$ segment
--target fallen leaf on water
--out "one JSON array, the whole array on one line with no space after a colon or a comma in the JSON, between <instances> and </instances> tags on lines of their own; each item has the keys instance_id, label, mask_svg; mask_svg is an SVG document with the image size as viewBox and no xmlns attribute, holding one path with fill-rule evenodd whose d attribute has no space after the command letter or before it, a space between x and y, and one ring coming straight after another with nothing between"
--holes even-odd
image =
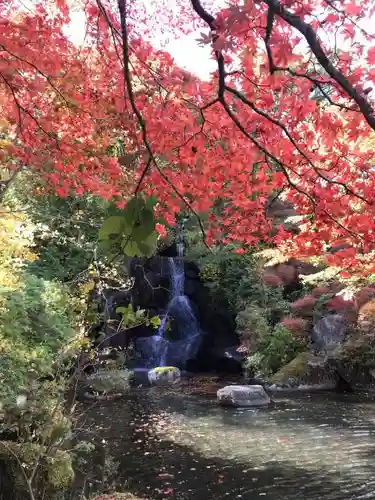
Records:
<instances>
[{"instance_id":1,"label":"fallen leaf on water","mask_svg":"<svg viewBox=\"0 0 375 500\"><path fill-rule=\"evenodd\" d=\"M158 477L162 479L173 479L174 477L174 475L169 473L162 473L158 474Z\"/></svg>"}]
</instances>

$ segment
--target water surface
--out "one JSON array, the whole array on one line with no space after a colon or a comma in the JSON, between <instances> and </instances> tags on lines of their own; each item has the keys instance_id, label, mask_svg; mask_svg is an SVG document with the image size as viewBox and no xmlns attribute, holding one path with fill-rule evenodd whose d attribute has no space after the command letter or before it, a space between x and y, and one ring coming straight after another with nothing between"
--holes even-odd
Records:
<instances>
[{"instance_id":1,"label":"water surface","mask_svg":"<svg viewBox=\"0 0 375 500\"><path fill-rule=\"evenodd\" d=\"M369 395L347 395L326 394L279 396L271 407L260 409L223 409L210 399L178 393L165 393L156 388L135 392L127 400L108 403L90 409L86 422L93 421L96 426L102 426L101 435L109 441L111 451L119 462L118 481L125 484L130 491L148 500L198 500L313 499L342 500L375 498L375 400Z\"/></svg>"}]
</instances>

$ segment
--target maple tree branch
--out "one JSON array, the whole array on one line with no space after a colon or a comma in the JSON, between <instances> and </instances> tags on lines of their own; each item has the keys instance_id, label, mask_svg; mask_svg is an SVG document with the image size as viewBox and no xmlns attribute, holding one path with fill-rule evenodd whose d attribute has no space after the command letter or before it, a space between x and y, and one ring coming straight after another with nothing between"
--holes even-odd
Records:
<instances>
[{"instance_id":1,"label":"maple tree branch","mask_svg":"<svg viewBox=\"0 0 375 500\"><path fill-rule=\"evenodd\" d=\"M236 89L225 85L225 90L226 90L237 97L245 104L258 114L266 119L281 129L301 156L307 161L319 178L331 184L337 185L343 188L347 194L349 194L361 200L371 206L373 204L360 194L355 192L349 187L345 183L329 179L322 174L321 174L320 170L311 160L308 156L301 148L283 123L257 107L254 103L249 100L240 92Z\"/></svg>"},{"instance_id":2,"label":"maple tree branch","mask_svg":"<svg viewBox=\"0 0 375 500\"><path fill-rule=\"evenodd\" d=\"M56 93L56 94L60 96L69 107L71 104L65 97L52 81L50 76L49 76L41 70L33 63L23 58L12 52L6 47L4 45L0 45L0 49L4 50L5 51L10 55L21 62L22 62L28 65L33 68L36 72L44 78Z\"/></svg>"},{"instance_id":3,"label":"maple tree branch","mask_svg":"<svg viewBox=\"0 0 375 500\"><path fill-rule=\"evenodd\" d=\"M366 98L357 91L341 71L336 68L327 56L322 47L317 35L312 26L305 22L300 17L286 9L278 0L262 0L263 3L267 4L269 8L272 8L273 12L281 18L291 26L298 30L305 38L309 46L320 64L325 70L356 103L370 127L375 131L375 116L373 108Z\"/></svg>"},{"instance_id":4,"label":"maple tree branch","mask_svg":"<svg viewBox=\"0 0 375 500\"><path fill-rule=\"evenodd\" d=\"M287 166L271 153L256 139L249 133L248 133L244 127L230 108L227 102L223 99L224 100L220 101L224 109L228 115L245 137L246 137L265 155L266 159L272 159L281 169L289 185L295 189L299 192L305 195L311 202L314 208L316 205L316 203L312 196L306 192L300 189L291 179L287 169Z\"/></svg>"},{"instance_id":5,"label":"maple tree branch","mask_svg":"<svg viewBox=\"0 0 375 500\"><path fill-rule=\"evenodd\" d=\"M358 109L341 104L334 101L332 99L329 95L324 89L323 85L331 83L328 81L323 82L305 73L300 73L295 71L288 67L275 67L275 71L282 71L287 72L293 76L300 78L303 78L308 80L319 89L322 94L328 101L331 105L336 106L344 110L349 111L360 112Z\"/></svg>"},{"instance_id":6,"label":"maple tree branch","mask_svg":"<svg viewBox=\"0 0 375 500\"><path fill-rule=\"evenodd\" d=\"M265 148L254 138L248 133L240 122L231 110L225 100L222 103L225 110L230 117L242 133L256 145L258 149L265 154L267 163L268 163L268 158L272 159L281 169L290 187L291 187L301 194L308 198L312 205L314 213L316 213L317 201L306 191L301 188L291 179L289 174L287 170L288 167L273 155ZM345 226L325 209L322 209L323 213L333 222L346 232L351 235L354 239L358 239L363 240L363 237L360 235L355 233ZM292 171L291 167L289 167Z\"/></svg>"},{"instance_id":7,"label":"maple tree branch","mask_svg":"<svg viewBox=\"0 0 375 500\"><path fill-rule=\"evenodd\" d=\"M265 40L264 38L269 64L270 74L272 75L275 71L275 66L271 49L270 44L270 39L272 32L273 25L275 17L274 11L273 11L272 7L268 7L267 22L266 31Z\"/></svg>"},{"instance_id":8,"label":"maple tree branch","mask_svg":"<svg viewBox=\"0 0 375 500\"><path fill-rule=\"evenodd\" d=\"M307 198L311 202L314 213L316 213L317 202L314 197L297 185L291 178L288 171L288 167L296 176L298 174L289 166L287 166L271 153L256 139L249 133L246 130L235 114L233 112L225 99L225 91L230 92L238 97L244 102L249 105L252 109L271 121L275 124L282 127L294 144L296 144L284 125L257 108L254 104L247 100L241 93L225 84L225 77L226 75L223 56L217 50L215 52L218 64L219 80L218 95L217 99L221 104L228 115L243 135L249 139L264 155L268 164L268 159L273 160L279 167L282 171L287 181L289 186ZM204 10L200 3L200 0L191 0L194 10L209 26L212 32L215 29L214 18ZM325 209L321 209L325 215L342 229L349 234L355 239L363 239L361 236L355 233L345 226ZM298 147L298 151L311 163L304 153ZM273 3L277 0L269 0L273 8ZM324 176L323 179L329 182Z\"/></svg>"},{"instance_id":9,"label":"maple tree branch","mask_svg":"<svg viewBox=\"0 0 375 500\"><path fill-rule=\"evenodd\" d=\"M39 129L46 135L50 138L53 138L56 144L57 148L59 148L57 139L42 126L37 118L26 108L20 103L18 98L11 84L5 76L0 71L0 76L6 85L9 89L12 95L18 110L19 120L19 128L22 134L22 112L29 116L36 124Z\"/></svg>"},{"instance_id":10,"label":"maple tree branch","mask_svg":"<svg viewBox=\"0 0 375 500\"><path fill-rule=\"evenodd\" d=\"M204 105L205 106L200 107L193 103L185 99L181 99L184 101L190 106L193 106L199 113L201 121L201 125L199 130L186 139L183 143L176 147L177 150L179 150L183 147L185 147L188 143L201 134L205 136L209 141L210 139L204 131L204 127L207 122L206 116L203 112L211 107L215 104L219 102L218 98L216 98Z\"/></svg>"},{"instance_id":11,"label":"maple tree branch","mask_svg":"<svg viewBox=\"0 0 375 500\"><path fill-rule=\"evenodd\" d=\"M314 214L316 214L317 201L307 192L301 188L295 183L292 181L288 175L284 165L283 166L279 161L278 165L282 168L283 172L287 179L289 185L300 194L308 198L311 203L312 203L313 207ZM334 217L325 209L322 209L323 213L335 224L339 227L346 232L356 240L364 240L360 235L355 233L345 226L338 220ZM266 156L266 161L269 165L268 160ZM282 190L280 193L281 194Z\"/></svg>"},{"instance_id":12,"label":"maple tree branch","mask_svg":"<svg viewBox=\"0 0 375 500\"><path fill-rule=\"evenodd\" d=\"M141 129L143 142L149 155L149 159L146 164L145 168L141 175L142 180L146 176L152 164L154 165L160 175L172 189L176 195L187 207L195 216L199 224L202 235L203 242L208 249L210 248L207 242L205 230L201 219L198 213L174 185L165 174L160 167L153 152L147 136L147 127L142 115L136 104L132 85L129 60L129 44L127 26L126 0L118 0L118 7L120 15L122 43L123 59L124 63L123 67L125 83L132 109L137 118L139 125ZM140 185L135 188L139 190Z\"/></svg>"},{"instance_id":13,"label":"maple tree branch","mask_svg":"<svg viewBox=\"0 0 375 500\"><path fill-rule=\"evenodd\" d=\"M216 59L218 64L218 75L219 79L218 92L218 101L224 97L225 88L225 78L226 76L224 59L223 55L221 51L215 49L215 43L218 41L219 37L216 30L215 19L211 14L206 11L199 0L191 0L191 2L193 9L202 20L204 20L209 27L211 32L212 38L212 43L214 48L215 54Z\"/></svg>"},{"instance_id":14,"label":"maple tree branch","mask_svg":"<svg viewBox=\"0 0 375 500\"><path fill-rule=\"evenodd\" d=\"M358 29L367 37L371 38L375 38L375 36L369 33L363 28L355 21L349 16L348 16L344 10L340 9L334 5L334 0L324 0L324 2L336 12L344 17L344 20L348 20Z\"/></svg>"},{"instance_id":15,"label":"maple tree branch","mask_svg":"<svg viewBox=\"0 0 375 500\"><path fill-rule=\"evenodd\" d=\"M139 192L144 179L146 175L150 169L152 159L150 155L145 166L142 171L139 179L134 192L135 195Z\"/></svg>"},{"instance_id":16,"label":"maple tree branch","mask_svg":"<svg viewBox=\"0 0 375 500\"><path fill-rule=\"evenodd\" d=\"M285 191L285 187L280 188L273 197L267 201L266 205L266 209L265 212L267 216L267 212L271 209L274 204L284 192ZM266 160L267 162L267 159Z\"/></svg>"},{"instance_id":17,"label":"maple tree branch","mask_svg":"<svg viewBox=\"0 0 375 500\"><path fill-rule=\"evenodd\" d=\"M224 59L221 53L215 51L218 65L219 79L218 94L217 101L219 101L228 115L238 128L260 151L264 153L266 157L271 159L280 166L290 186L299 189L291 179L288 172L286 166L265 148L250 134L249 134L230 108L225 99L225 90L231 89L230 87L226 87L225 80L226 75L224 63ZM202 6L199 0L190 0L195 11L210 27L211 31L215 31L215 24L214 19ZM312 202L313 206L315 206L315 202L307 192L306 195ZM214 35L213 36L213 42L214 40Z\"/></svg>"},{"instance_id":18,"label":"maple tree branch","mask_svg":"<svg viewBox=\"0 0 375 500\"><path fill-rule=\"evenodd\" d=\"M0 183L0 204L2 203L8 190L9 190L11 186L14 182L17 176L21 171L23 167L21 166L19 167L13 171L9 179Z\"/></svg>"},{"instance_id":19,"label":"maple tree branch","mask_svg":"<svg viewBox=\"0 0 375 500\"><path fill-rule=\"evenodd\" d=\"M41 76L45 79L57 96L58 96L63 100L65 104L68 108L73 107L78 109L84 113L90 116L96 120L109 120L109 117L96 117L92 115L92 113L86 110L79 106L74 102L70 102L69 100L59 89L53 82L51 76L47 75L44 71L40 70L37 65L19 56L11 51L6 47L4 45L0 45L0 48L19 61L30 66ZM3 57L0 58L7 63L8 61ZM25 77L17 70L20 75L25 79Z\"/></svg>"}]
</instances>

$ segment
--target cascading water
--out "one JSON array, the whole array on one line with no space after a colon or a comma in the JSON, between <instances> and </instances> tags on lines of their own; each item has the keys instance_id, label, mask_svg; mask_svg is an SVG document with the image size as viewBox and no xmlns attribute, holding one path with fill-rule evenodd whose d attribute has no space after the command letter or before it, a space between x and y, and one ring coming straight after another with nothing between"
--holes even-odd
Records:
<instances>
[{"instance_id":1,"label":"cascading water","mask_svg":"<svg viewBox=\"0 0 375 500\"><path fill-rule=\"evenodd\" d=\"M143 358L147 360L148 367L163 366L176 366L183 368L188 360L195 357L200 341L200 329L195 315L188 297L184 293L185 278L184 263L184 252L183 229L179 224L176 235L177 257L168 257L168 263L170 278L170 299L158 330L157 334L149 338L139 339L143 353ZM173 339L168 339L168 325L173 322Z\"/></svg>"}]
</instances>

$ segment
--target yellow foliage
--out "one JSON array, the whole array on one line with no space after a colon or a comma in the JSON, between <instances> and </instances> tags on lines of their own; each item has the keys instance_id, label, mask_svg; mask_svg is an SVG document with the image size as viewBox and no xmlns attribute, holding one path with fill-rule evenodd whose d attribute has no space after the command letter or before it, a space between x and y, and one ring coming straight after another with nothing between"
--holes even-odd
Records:
<instances>
[{"instance_id":1,"label":"yellow foliage","mask_svg":"<svg viewBox=\"0 0 375 500\"><path fill-rule=\"evenodd\" d=\"M54 456L47 457L47 465L48 479L51 486L57 489L61 489L69 486L72 482L74 478L74 473L72 465L72 459L68 452L58 450Z\"/></svg>"},{"instance_id":2,"label":"yellow foliage","mask_svg":"<svg viewBox=\"0 0 375 500\"><path fill-rule=\"evenodd\" d=\"M33 233L33 227L23 215L8 212L1 214L0 223L0 262L1 267L5 266L8 268L25 261L35 261L39 256L31 249Z\"/></svg>"},{"instance_id":3,"label":"yellow foliage","mask_svg":"<svg viewBox=\"0 0 375 500\"><path fill-rule=\"evenodd\" d=\"M271 248L270 249L266 249L256 253L255 256L265 260L265 264L264 262L265 267L270 267L279 264L287 262L290 258L290 255L285 254L281 251L277 249Z\"/></svg>"},{"instance_id":4,"label":"yellow foliage","mask_svg":"<svg viewBox=\"0 0 375 500\"><path fill-rule=\"evenodd\" d=\"M94 281L90 281L82 284L78 287L81 292L82 292L84 296L87 296L95 287L95 283Z\"/></svg>"},{"instance_id":5,"label":"yellow foliage","mask_svg":"<svg viewBox=\"0 0 375 500\"><path fill-rule=\"evenodd\" d=\"M364 151L375 150L375 132L372 132L369 137L364 140L360 141L359 145L358 143L358 148L362 151Z\"/></svg>"},{"instance_id":6,"label":"yellow foliage","mask_svg":"<svg viewBox=\"0 0 375 500\"><path fill-rule=\"evenodd\" d=\"M11 141L6 140L2 139L0 139L0 150L3 149L5 149L12 145Z\"/></svg>"},{"instance_id":7,"label":"yellow foliage","mask_svg":"<svg viewBox=\"0 0 375 500\"><path fill-rule=\"evenodd\" d=\"M7 130L9 129L9 123L4 118L0 118L0 131Z\"/></svg>"}]
</instances>

